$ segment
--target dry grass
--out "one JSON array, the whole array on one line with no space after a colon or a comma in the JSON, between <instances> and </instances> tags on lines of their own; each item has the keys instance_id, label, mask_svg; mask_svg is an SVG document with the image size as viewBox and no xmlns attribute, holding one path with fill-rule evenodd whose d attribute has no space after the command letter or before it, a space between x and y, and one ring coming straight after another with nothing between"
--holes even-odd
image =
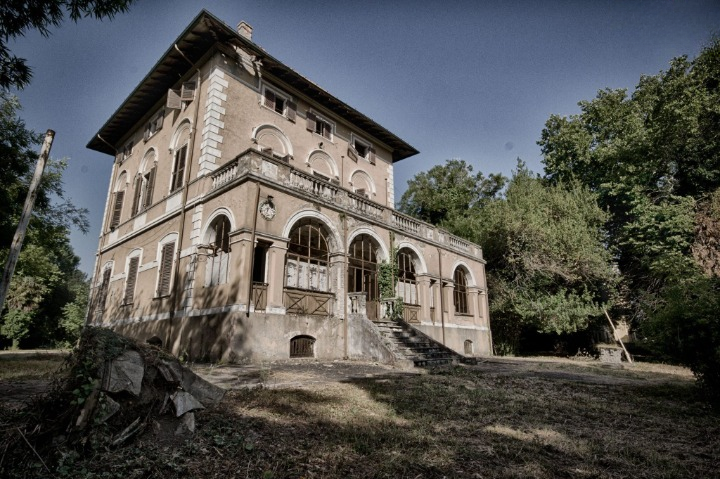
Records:
<instances>
[{"instance_id":1,"label":"dry grass","mask_svg":"<svg viewBox=\"0 0 720 479\"><path fill-rule=\"evenodd\" d=\"M112 478L348 478L648 478L717 477L720 466L720 416L698 399L690 373L681 368L641 365L626 369L601 367L598 363L500 360L476 367L453 367L415 375L393 375L333 382L313 382L313 373L263 370L263 378L269 387L293 380L308 385L301 388L260 387L231 391L218 408L199 414L196 435L183 446L164 446L149 435L128 447L112 450L91 458L65 457L57 477Z\"/></svg>"},{"instance_id":2,"label":"dry grass","mask_svg":"<svg viewBox=\"0 0 720 479\"><path fill-rule=\"evenodd\" d=\"M385 376L292 389L255 388L230 392L220 408L202 413L195 438L181 449L170 449L155 445L152 440L76 464L86 477L321 478L437 478L446 477L479 478L636 478L715 477L720 469L720 417L697 398L692 381L680 370L658 372L647 366L630 370L602 368L592 365L542 363L526 364L520 369L454 367L416 376Z\"/></svg>"},{"instance_id":3,"label":"dry grass","mask_svg":"<svg viewBox=\"0 0 720 479\"><path fill-rule=\"evenodd\" d=\"M36 379L47 379L52 377L61 366L68 353L59 352L35 353L9 352L0 352L0 380L9 381Z\"/></svg>"}]
</instances>

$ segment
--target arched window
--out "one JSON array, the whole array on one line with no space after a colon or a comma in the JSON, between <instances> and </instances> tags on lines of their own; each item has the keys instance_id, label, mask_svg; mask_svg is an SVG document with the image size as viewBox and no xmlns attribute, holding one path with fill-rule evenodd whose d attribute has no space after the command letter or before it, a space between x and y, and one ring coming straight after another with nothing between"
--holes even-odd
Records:
<instances>
[{"instance_id":1,"label":"arched window","mask_svg":"<svg viewBox=\"0 0 720 479\"><path fill-rule=\"evenodd\" d=\"M156 155L154 150L150 150L145 156L135 178L134 185L134 193L132 211L132 215L134 216L148 208L152 203L156 169Z\"/></svg>"},{"instance_id":2,"label":"arched window","mask_svg":"<svg viewBox=\"0 0 720 479\"><path fill-rule=\"evenodd\" d=\"M313 218L305 218L296 223L291 230L286 263L286 287L318 291L329 291L329 286L328 274L329 270L329 253L328 242L325 228L323 224Z\"/></svg>"},{"instance_id":3,"label":"arched window","mask_svg":"<svg viewBox=\"0 0 720 479\"><path fill-rule=\"evenodd\" d=\"M464 354L468 355L472 355L474 351L473 350L473 342L469 339L464 341Z\"/></svg>"},{"instance_id":4,"label":"arched window","mask_svg":"<svg viewBox=\"0 0 720 479\"><path fill-rule=\"evenodd\" d=\"M467 279L466 272L461 267L457 267L454 273L454 286L453 295L455 310L456 313L465 315L469 314L468 302Z\"/></svg>"},{"instance_id":5,"label":"arched window","mask_svg":"<svg viewBox=\"0 0 720 479\"><path fill-rule=\"evenodd\" d=\"M303 335L292 337L290 344L290 358L295 358L314 357L314 345L315 341L314 337Z\"/></svg>"},{"instance_id":6,"label":"arched window","mask_svg":"<svg viewBox=\"0 0 720 479\"><path fill-rule=\"evenodd\" d=\"M178 191L184 185L185 169L187 165L187 159L189 155L190 126L190 122L185 122L180 126L175 135L174 145L172 151L172 170L170 192Z\"/></svg>"},{"instance_id":7,"label":"arched window","mask_svg":"<svg viewBox=\"0 0 720 479\"><path fill-rule=\"evenodd\" d=\"M211 254L208 256L206 270L206 286L213 286L226 283L228 276L228 268L230 248L229 235L231 227L230 221L226 215L218 215L211 223L208 230L206 238Z\"/></svg>"},{"instance_id":8,"label":"arched window","mask_svg":"<svg viewBox=\"0 0 720 479\"><path fill-rule=\"evenodd\" d=\"M398 272L397 291L397 295L403 298L403 302L407 304L418 304L417 297L417 287L416 274L414 262L415 257L412 251L407 248L402 248L397 255Z\"/></svg>"},{"instance_id":9,"label":"arched window","mask_svg":"<svg viewBox=\"0 0 720 479\"><path fill-rule=\"evenodd\" d=\"M361 234L354 239L350 246L348 264L348 292L365 292L367 302L373 301L377 301L380 295L377 275L378 267L378 263L377 254L378 246L374 239L368 234Z\"/></svg>"}]
</instances>

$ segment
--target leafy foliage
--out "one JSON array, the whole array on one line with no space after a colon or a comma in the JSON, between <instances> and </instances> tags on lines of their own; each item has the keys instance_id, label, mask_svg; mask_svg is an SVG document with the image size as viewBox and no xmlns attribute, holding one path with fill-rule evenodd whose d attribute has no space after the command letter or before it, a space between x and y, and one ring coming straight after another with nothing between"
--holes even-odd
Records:
<instances>
[{"instance_id":1,"label":"leafy foliage","mask_svg":"<svg viewBox=\"0 0 720 479\"><path fill-rule=\"evenodd\" d=\"M504 176L497 174L492 174L487 178L480 172L472 174L473 167L462 160L452 159L446 161L446 165L439 165L432 168L427 172L421 172L408 181L408 187L400 201L398 209L403 212L424 221L434 224L442 225L447 221L456 217L471 209L480 207L491 198L495 197L504 186L507 180Z\"/></svg>"},{"instance_id":2,"label":"leafy foliage","mask_svg":"<svg viewBox=\"0 0 720 479\"><path fill-rule=\"evenodd\" d=\"M41 182L22 251L8 293L5 311L0 311L0 335L12 341L13 346L47 345L73 339L66 328L60 328L60 320L63 316L63 307L68 303L76 302L76 307L81 308L86 295L81 286L86 279L78 269L79 260L74 254L69 241L69 230L73 225L85 233L88 228L87 209L75 207L72 202L64 197L62 178L65 161L51 161ZM0 259L4 265L7 259L11 242L21 214L37 155L32 149L39 145L40 137L28 129L17 115L19 104L15 98L0 94L0 198ZM79 321L76 313L73 321Z\"/></svg>"},{"instance_id":3,"label":"leafy foliage","mask_svg":"<svg viewBox=\"0 0 720 479\"><path fill-rule=\"evenodd\" d=\"M10 1L0 3L0 89L7 89L13 87L21 89L28 85L32 77L32 73L25 60L12 54L7 44L9 40L23 35L34 28L44 36L50 36L50 28L59 26L67 14L73 22L77 22L80 18L91 16L98 19L111 18L118 13L126 12L134 0L33 0L24 2Z\"/></svg>"},{"instance_id":4,"label":"leafy foliage","mask_svg":"<svg viewBox=\"0 0 720 479\"><path fill-rule=\"evenodd\" d=\"M579 102L580 113L569 117L550 116L539 142L543 152L547 178L554 183L577 181L597 194L598 202L607 212L607 244L613 253L623 279L625 295L618 312L626 314L645 335L648 345L671 358L692 367L701 383L717 395L720 390L720 381L714 372L720 370L720 324L714 318L719 302L717 276L720 271L720 216L717 209L720 186L720 38L714 38L692 62L686 56L672 60L668 70L653 76L643 76L631 96L624 90L602 90L593 100Z\"/></svg>"}]
</instances>

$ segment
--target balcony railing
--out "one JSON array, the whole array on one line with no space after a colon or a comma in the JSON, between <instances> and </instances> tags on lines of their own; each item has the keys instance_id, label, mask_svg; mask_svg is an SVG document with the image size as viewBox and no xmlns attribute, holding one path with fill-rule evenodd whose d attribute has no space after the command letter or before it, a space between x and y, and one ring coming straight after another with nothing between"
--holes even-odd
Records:
<instances>
[{"instance_id":1,"label":"balcony railing","mask_svg":"<svg viewBox=\"0 0 720 479\"><path fill-rule=\"evenodd\" d=\"M482 259L482 252L479 246L448 233L434 226L416 219L343 188L332 182L296 169L286 162L250 149L209 175L212 183L209 189L214 190L228 185L237 179L249 173L266 178L282 186L296 190L315 198L320 202L326 202L331 206L372 219L391 228L443 246L448 249Z\"/></svg>"},{"instance_id":2,"label":"balcony railing","mask_svg":"<svg viewBox=\"0 0 720 479\"><path fill-rule=\"evenodd\" d=\"M284 288L284 303L287 313L292 314L327 316L332 314L334 294L332 293L305 290L289 288Z\"/></svg>"},{"instance_id":3,"label":"balcony railing","mask_svg":"<svg viewBox=\"0 0 720 479\"><path fill-rule=\"evenodd\" d=\"M255 311L265 311L267 304L267 283L263 283L253 282L252 291L252 301Z\"/></svg>"}]
</instances>

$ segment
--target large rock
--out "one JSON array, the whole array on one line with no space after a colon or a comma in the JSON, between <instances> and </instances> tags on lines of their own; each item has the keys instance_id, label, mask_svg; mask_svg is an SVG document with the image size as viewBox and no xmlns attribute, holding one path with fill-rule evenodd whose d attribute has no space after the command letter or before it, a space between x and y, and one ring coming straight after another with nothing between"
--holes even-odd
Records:
<instances>
[{"instance_id":1,"label":"large rock","mask_svg":"<svg viewBox=\"0 0 720 479\"><path fill-rule=\"evenodd\" d=\"M142 357L138 351L132 350L126 350L119 356L110 362L103 379L103 384L102 389L107 392L112 393L127 391L136 396L140 395L145 364Z\"/></svg>"}]
</instances>

